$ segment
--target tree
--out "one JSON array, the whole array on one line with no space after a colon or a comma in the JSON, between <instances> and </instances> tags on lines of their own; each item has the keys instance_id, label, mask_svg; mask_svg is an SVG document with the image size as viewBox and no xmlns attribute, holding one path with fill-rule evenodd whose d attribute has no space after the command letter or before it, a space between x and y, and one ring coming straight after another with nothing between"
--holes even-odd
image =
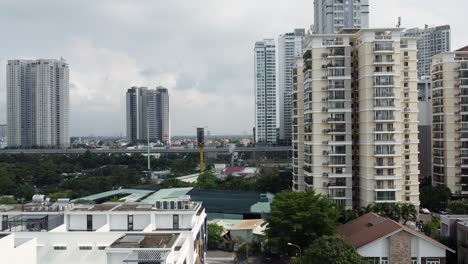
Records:
<instances>
[{"instance_id":1,"label":"tree","mask_svg":"<svg viewBox=\"0 0 468 264\"><path fill-rule=\"evenodd\" d=\"M321 264L325 263L330 264L340 264L344 263L363 264L367 263L356 251L351 244L342 238L337 236L324 236L314 241L311 246L306 249L304 254L303 263L314 264Z\"/></svg>"},{"instance_id":2,"label":"tree","mask_svg":"<svg viewBox=\"0 0 468 264\"><path fill-rule=\"evenodd\" d=\"M257 177L256 182L256 190L261 192L265 192L278 193L287 190L291 190L292 184L292 172L287 170L279 170L278 168L266 167L262 167L259 174Z\"/></svg>"},{"instance_id":3,"label":"tree","mask_svg":"<svg viewBox=\"0 0 468 264\"><path fill-rule=\"evenodd\" d=\"M322 236L334 234L337 226L339 214L335 206L331 201L312 191L303 193L295 192L282 192L275 196L271 205L271 209L270 214L267 220L268 226L266 230L266 234L270 244L280 250L287 251L287 243L289 242L297 244L302 247L308 246L316 239Z\"/></svg>"},{"instance_id":4,"label":"tree","mask_svg":"<svg viewBox=\"0 0 468 264\"><path fill-rule=\"evenodd\" d=\"M222 235L224 231L223 227L218 225L214 223L210 223L212 224L208 224L208 248L211 249L217 249L223 241Z\"/></svg>"},{"instance_id":5,"label":"tree","mask_svg":"<svg viewBox=\"0 0 468 264\"><path fill-rule=\"evenodd\" d=\"M371 204L365 209L369 212L373 212L378 214L383 217L389 218L395 221L399 222L402 218L402 211L401 204L397 203L378 203L374 204Z\"/></svg>"},{"instance_id":6,"label":"tree","mask_svg":"<svg viewBox=\"0 0 468 264\"><path fill-rule=\"evenodd\" d=\"M427 208L431 210L438 210L446 208L451 197L451 192L449 188L444 185L439 185L435 186L429 185L430 186L425 186L420 189L420 193L421 207Z\"/></svg>"},{"instance_id":7,"label":"tree","mask_svg":"<svg viewBox=\"0 0 468 264\"><path fill-rule=\"evenodd\" d=\"M448 205L448 209L451 214L468 214L468 199L464 199L460 200L456 200L450 201Z\"/></svg>"},{"instance_id":8,"label":"tree","mask_svg":"<svg viewBox=\"0 0 468 264\"><path fill-rule=\"evenodd\" d=\"M404 203L400 205L401 211L401 217L403 221L403 224L405 224L409 221L416 221L417 212L415 207L413 204L409 203Z\"/></svg>"},{"instance_id":9,"label":"tree","mask_svg":"<svg viewBox=\"0 0 468 264\"><path fill-rule=\"evenodd\" d=\"M52 193L48 194L48 197L53 201L57 201L59 199L65 198L69 198L69 194L65 192L54 192L56 193Z\"/></svg>"},{"instance_id":10,"label":"tree","mask_svg":"<svg viewBox=\"0 0 468 264\"><path fill-rule=\"evenodd\" d=\"M344 224L355 219L359 217L359 212L356 210L341 208L339 210L340 215L339 220L340 225L341 224Z\"/></svg>"},{"instance_id":11,"label":"tree","mask_svg":"<svg viewBox=\"0 0 468 264\"><path fill-rule=\"evenodd\" d=\"M423 231L426 235L435 239L439 237L440 235L439 229L440 227L440 219L436 217L432 217L432 219L424 224L423 227Z\"/></svg>"},{"instance_id":12,"label":"tree","mask_svg":"<svg viewBox=\"0 0 468 264\"><path fill-rule=\"evenodd\" d=\"M4 198L0 198L0 204L17 204L18 202L17 200L11 197L2 197Z\"/></svg>"},{"instance_id":13,"label":"tree","mask_svg":"<svg viewBox=\"0 0 468 264\"><path fill-rule=\"evenodd\" d=\"M209 190L217 189L218 185L216 176L215 176L210 172L205 172L201 174L200 174L197 180L196 184L196 188L202 189Z\"/></svg>"}]
</instances>

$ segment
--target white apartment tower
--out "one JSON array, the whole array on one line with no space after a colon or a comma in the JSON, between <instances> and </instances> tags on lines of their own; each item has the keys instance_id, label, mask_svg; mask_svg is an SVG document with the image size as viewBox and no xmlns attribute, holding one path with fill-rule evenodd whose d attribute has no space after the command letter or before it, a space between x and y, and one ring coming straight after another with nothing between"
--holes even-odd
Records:
<instances>
[{"instance_id":1,"label":"white apartment tower","mask_svg":"<svg viewBox=\"0 0 468 264\"><path fill-rule=\"evenodd\" d=\"M127 138L133 143L141 142L146 143L148 140L148 136L150 142L159 142L167 144L170 140L169 102L169 97L168 90L163 87L158 87L155 89L149 89L145 87L133 87L128 89L126 94L127 116Z\"/></svg>"},{"instance_id":2,"label":"white apartment tower","mask_svg":"<svg viewBox=\"0 0 468 264\"><path fill-rule=\"evenodd\" d=\"M255 43L254 53L255 97L255 133L256 143L275 144L277 139L276 132L276 58L275 43L273 39L266 39Z\"/></svg>"},{"instance_id":3,"label":"white apartment tower","mask_svg":"<svg viewBox=\"0 0 468 264\"><path fill-rule=\"evenodd\" d=\"M319 34L332 34L337 33L344 28L369 28L369 0L314 0L314 33Z\"/></svg>"},{"instance_id":4,"label":"white apartment tower","mask_svg":"<svg viewBox=\"0 0 468 264\"><path fill-rule=\"evenodd\" d=\"M292 73L293 82L292 97L292 127L293 165L293 189L297 191L306 191L306 186L304 174L304 81L303 66L304 64L302 56L294 57L294 61Z\"/></svg>"},{"instance_id":5,"label":"white apartment tower","mask_svg":"<svg viewBox=\"0 0 468 264\"><path fill-rule=\"evenodd\" d=\"M7 67L7 126L8 146L12 147L53 146L58 146L65 147L69 146L69 68L67 63L63 59L59 60L40 59L38 60L9 60Z\"/></svg>"},{"instance_id":6,"label":"white apartment tower","mask_svg":"<svg viewBox=\"0 0 468 264\"><path fill-rule=\"evenodd\" d=\"M293 144L294 150L293 157L304 156L304 173L294 171L294 191L302 191L313 189L327 196L339 205L346 207L364 207L372 203L393 202L410 202L419 207L417 104L416 38L401 38L401 29L374 29L346 30L336 34L306 36L304 43L303 69L304 77L304 119L304 152ZM292 134L299 140L301 131ZM292 107L298 113L301 106ZM294 117L293 124L300 121Z\"/></svg>"},{"instance_id":7,"label":"white apartment tower","mask_svg":"<svg viewBox=\"0 0 468 264\"><path fill-rule=\"evenodd\" d=\"M418 51L417 55L418 63L418 76L420 80L423 77L427 77L431 75L430 68L431 70L432 58L433 56L443 52L447 52L451 50L450 33L450 25L445 25L434 27L430 27L426 25L424 29L415 28L406 30L404 34L409 37L418 37L417 45Z\"/></svg>"},{"instance_id":8,"label":"white apartment tower","mask_svg":"<svg viewBox=\"0 0 468 264\"><path fill-rule=\"evenodd\" d=\"M293 61L295 57L302 57L302 44L305 33L305 29L295 29L293 33L288 33L279 37L278 44L278 81L279 103L279 139L281 143L287 144L291 144L292 130L292 84L293 86L292 75Z\"/></svg>"},{"instance_id":9,"label":"white apartment tower","mask_svg":"<svg viewBox=\"0 0 468 264\"><path fill-rule=\"evenodd\" d=\"M454 52L441 53L433 57L432 68L432 145L433 184L447 185L455 196L468 196L468 47L464 48Z\"/></svg>"}]
</instances>

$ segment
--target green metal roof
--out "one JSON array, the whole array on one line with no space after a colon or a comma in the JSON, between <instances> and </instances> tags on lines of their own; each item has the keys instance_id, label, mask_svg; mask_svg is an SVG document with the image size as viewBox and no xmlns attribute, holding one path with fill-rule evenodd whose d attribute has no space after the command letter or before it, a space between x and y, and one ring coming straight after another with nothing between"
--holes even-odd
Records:
<instances>
[{"instance_id":1,"label":"green metal roof","mask_svg":"<svg viewBox=\"0 0 468 264\"><path fill-rule=\"evenodd\" d=\"M76 199L73 201L80 200L84 200L95 201L104 199L119 195L127 195L121 198L121 199L126 202L130 203L135 202L153 192L153 191L144 190L128 189L117 189L119 190L114 190L100 193Z\"/></svg>"},{"instance_id":2,"label":"green metal roof","mask_svg":"<svg viewBox=\"0 0 468 264\"><path fill-rule=\"evenodd\" d=\"M194 188L190 187L187 187L189 188L178 188L162 189L148 196L148 197L141 201L141 203L152 204L156 202L158 200L171 199L180 197L186 195Z\"/></svg>"}]
</instances>

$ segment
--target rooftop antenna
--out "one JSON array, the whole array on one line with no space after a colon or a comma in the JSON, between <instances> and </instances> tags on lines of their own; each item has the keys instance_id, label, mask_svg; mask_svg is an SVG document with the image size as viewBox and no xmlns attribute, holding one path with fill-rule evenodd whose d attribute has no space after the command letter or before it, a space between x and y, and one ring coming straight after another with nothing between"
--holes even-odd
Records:
<instances>
[{"instance_id":1,"label":"rooftop antenna","mask_svg":"<svg viewBox=\"0 0 468 264\"><path fill-rule=\"evenodd\" d=\"M401 26L401 17L398 17L397 29L398 28L402 27Z\"/></svg>"}]
</instances>

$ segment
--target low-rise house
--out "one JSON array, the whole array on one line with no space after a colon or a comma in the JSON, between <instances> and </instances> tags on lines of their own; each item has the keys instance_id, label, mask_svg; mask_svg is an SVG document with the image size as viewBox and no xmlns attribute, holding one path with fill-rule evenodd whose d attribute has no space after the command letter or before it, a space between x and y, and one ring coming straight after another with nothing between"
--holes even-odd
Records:
<instances>
[{"instance_id":1,"label":"low-rise house","mask_svg":"<svg viewBox=\"0 0 468 264\"><path fill-rule=\"evenodd\" d=\"M369 263L376 264L446 264L446 252L449 251L455 254L455 251L427 236L395 221L385 218L373 213L368 213L350 222L339 227L338 233L351 243L356 249L358 253L366 259Z\"/></svg>"}]
</instances>

